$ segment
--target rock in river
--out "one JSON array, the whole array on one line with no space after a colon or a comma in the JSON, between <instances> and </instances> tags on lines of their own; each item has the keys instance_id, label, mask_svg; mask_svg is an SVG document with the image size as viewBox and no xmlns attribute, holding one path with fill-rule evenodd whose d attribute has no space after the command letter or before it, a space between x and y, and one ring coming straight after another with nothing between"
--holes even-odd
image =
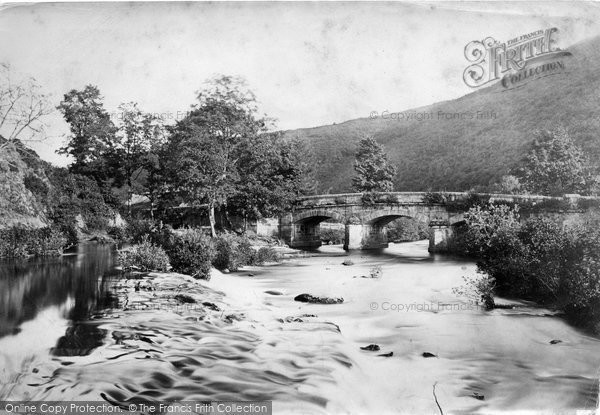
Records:
<instances>
[{"instance_id":1,"label":"rock in river","mask_svg":"<svg viewBox=\"0 0 600 415\"><path fill-rule=\"evenodd\" d=\"M327 304L336 304L343 303L344 299L340 297L341 298L320 297L309 294L304 293L299 295L294 298L294 301L310 303Z\"/></svg>"},{"instance_id":2,"label":"rock in river","mask_svg":"<svg viewBox=\"0 0 600 415\"><path fill-rule=\"evenodd\" d=\"M361 347L361 350L372 351L378 351L380 350L380 346L376 344L370 344L370 345L363 347Z\"/></svg>"}]
</instances>

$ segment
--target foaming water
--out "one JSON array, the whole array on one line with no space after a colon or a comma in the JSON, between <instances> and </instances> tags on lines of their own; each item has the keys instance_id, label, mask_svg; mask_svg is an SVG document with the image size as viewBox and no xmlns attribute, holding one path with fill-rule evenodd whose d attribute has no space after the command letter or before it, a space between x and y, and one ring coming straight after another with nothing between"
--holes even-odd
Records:
<instances>
[{"instance_id":1,"label":"foaming water","mask_svg":"<svg viewBox=\"0 0 600 415\"><path fill-rule=\"evenodd\" d=\"M116 285L103 282L108 277L96 274L97 286L104 287L96 297L114 300L95 302L85 317L72 317L78 296L58 296L54 303L12 325L16 328L0 339L0 357L5 366L0 393L1 399L98 400L121 403L152 400L274 400L274 413L438 413L432 389L445 412L460 413L525 410L544 412L596 408L600 359L600 342L573 328L548 311L524 304L513 310L498 309L487 313L451 291L463 283L462 277L476 274L473 262L428 254L425 242L394 245L377 253L354 252L347 254L338 247L323 247L313 256L229 274L215 273L211 281L200 284L185 279L154 276L143 283L154 284L152 290L124 290L124 284L136 282L119 280ZM293 298L301 293L344 298L344 304L324 305L294 302ZM206 307L178 308L172 294L180 292L211 304L209 311ZM382 278L365 278L374 266L381 266ZM379 352L360 350L371 343L381 346ZM131 305L161 305L141 310ZM346 257L355 263L351 266L341 265ZM435 357L423 358L425 351Z\"/></svg>"}]
</instances>

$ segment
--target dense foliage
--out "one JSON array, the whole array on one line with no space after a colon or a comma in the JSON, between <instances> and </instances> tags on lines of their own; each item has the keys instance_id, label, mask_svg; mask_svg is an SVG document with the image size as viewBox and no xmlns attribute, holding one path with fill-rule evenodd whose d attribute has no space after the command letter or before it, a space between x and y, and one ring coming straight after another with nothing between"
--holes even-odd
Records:
<instances>
[{"instance_id":1,"label":"dense foliage","mask_svg":"<svg viewBox=\"0 0 600 415\"><path fill-rule=\"evenodd\" d=\"M216 251L212 239L203 232L196 229L187 229L180 232L172 234L170 238L164 242L165 248L170 260L173 270L193 276L195 278L210 280L211 265L215 257Z\"/></svg>"},{"instance_id":2,"label":"dense foliage","mask_svg":"<svg viewBox=\"0 0 600 415\"><path fill-rule=\"evenodd\" d=\"M11 258L16 258L34 256L43 256L60 255L67 243L66 238L58 231L49 227L45 228L31 229L19 226L15 226L10 228L0 229L0 258L8 257Z\"/></svg>"},{"instance_id":3,"label":"dense foliage","mask_svg":"<svg viewBox=\"0 0 600 415\"><path fill-rule=\"evenodd\" d=\"M237 271L241 266L252 264L255 253L248 238L244 237L241 237L231 233L224 233L215 238L215 245L217 252L212 264L218 269L222 270L227 269L230 271Z\"/></svg>"},{"instance_id":4,"label":"dense foliage","mask_svg":"<svg viewBox=\"0 0 600 415\"><path fill-rule=\"evenodd\" d=\"M588 225L566 228L549 219L537 218L520 222L518 208L490 205L485 208L478 206L471 209L465 217L465 226L457 231L455 239L455 249L478 258L478 269L492 281L497 293L529 299L539 303L557 307L565 311L568 317L580 324L600 325L600 254L597 249L600 236L599 228ZM590 220L598 221L597 216L592 215Z\"/></svg>"},{"instance_id":5,"label":"dense foliage","mask_svg":"<svg viewBox=\"0 0 600 415\"><path fill-rule=\"evenodd\" d=\"M167 271L169 268L169 258L163 248L160 247L154 244L145 238L142 242L126 249L119 251L118 260L124 271L137 270L144 272L151 271Z\"/></svg>"},{"instance_id":6,"label":"dense foliage","mask_svg":"<svg viewBox=\"0 0 600 415\"><path fill-rule=\"evenodd\" d=\"M536 132L531 148L516 171L519 181L527 191L537 194L558 195L569 193L587 193L590 189L591 178L586 169L586 161L583 153L563 127L552 131L544 130Z\"/></svg>"},{"instance_id":7,"label":"dense foliage","mask_svg":"<svg viewBox=\"0 0 600 415\"><path fill-rule=\"evenodd\" d=\"M315 188L307 149L298 141L284 142L279 134L271 134L266 131L270 120L257 116L254 97L239 80L228 77L219 77L199 93L199 101L183 120L179 121L172 129L164 149L162 162L167 173L166 180L171 191L191 206L204 206L208 210L212 236L216 236L215 221L215 210L221 209L228 213L237 213L247 220L273 215L288 207L295 196L311 192Z\"/></svg>"},{"instance_id":8,"label":"dense foliage","mask_svg":"<svg viewBox=\"0 0 600 415\"><path fill-rule=\"evenodd\" d=\"M428 223L415 220L411 218L406 218L402 217L393 221L387 225L387 236L389 241L394 242L401 242L423 240L429 238L429 227Z\"/></svg>"}]
</instances>

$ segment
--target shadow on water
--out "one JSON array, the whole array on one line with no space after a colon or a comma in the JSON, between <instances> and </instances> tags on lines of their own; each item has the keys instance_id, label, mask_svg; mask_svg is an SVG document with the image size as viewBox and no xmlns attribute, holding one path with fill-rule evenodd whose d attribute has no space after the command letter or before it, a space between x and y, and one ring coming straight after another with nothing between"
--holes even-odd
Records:
<instances>
[{"instance_id":1,"label":"shadow on water","mask_svg":"<svg viewBox=\"0 0 600 415\"><path fill-rule=\"evenodd\" d=\"M368 257L377 258L377 260L400 264L450 263L471 263L474 261L468 258L446 253L441 254L427 252L428 240L421 240L423 241L411 242L389 243L389 248L379 248L364 250L357 249L349 250L344 250L342 244L332 245L324 245L318 248L303 250L311 256L320 257Z\"/></svg>"},{"instance_id":2,"label":"shadow on water","mask_svg":"<svg viewBox=\"0 0 600 415\"><path fill-rule=\"evenodd\" d=\"M74 251L60 257L0 261L0 337L19 333L21 324L36 318L46 308L59 306L68 302L70 306L63 317L71 321L71 325L53 350L54 355L69 355L88 354L91 349L100 345L105 334L93 324L85 322L90 313L96 310L110 306L115 300L107 289L110 279L118 276L118 272L114 270L115 250L112 245L80 244Z\"/></svg>"}]
</instances>

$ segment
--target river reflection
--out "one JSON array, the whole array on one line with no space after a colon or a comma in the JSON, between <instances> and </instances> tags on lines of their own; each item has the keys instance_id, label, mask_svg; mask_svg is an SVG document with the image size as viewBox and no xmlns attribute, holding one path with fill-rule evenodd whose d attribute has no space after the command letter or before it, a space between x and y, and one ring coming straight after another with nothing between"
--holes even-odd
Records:
<instances>
[{"instance_id":1,"label":"river reflection","mask_svg":"<svg viewBox=\"0 0 600 415\"><path fill-rule=\"evenodd\" d=\"M61 317L74 323L60 342L55 352L64 354L67 343L75 347L78 342L89 342L92 338L97 344L98 333L90 333L91 327L79 328L78 323L86 320L91 312L111 305L112 298L107 286L111 278L118 274L114 269L114 246L90 244L82 244L62 257L4 261L0 261L0 339L5 336L18 334L23 324L35 319L47 309L61 308ZM82 352L89 347L84 345Z\"/></svg>"}]
</instances>

